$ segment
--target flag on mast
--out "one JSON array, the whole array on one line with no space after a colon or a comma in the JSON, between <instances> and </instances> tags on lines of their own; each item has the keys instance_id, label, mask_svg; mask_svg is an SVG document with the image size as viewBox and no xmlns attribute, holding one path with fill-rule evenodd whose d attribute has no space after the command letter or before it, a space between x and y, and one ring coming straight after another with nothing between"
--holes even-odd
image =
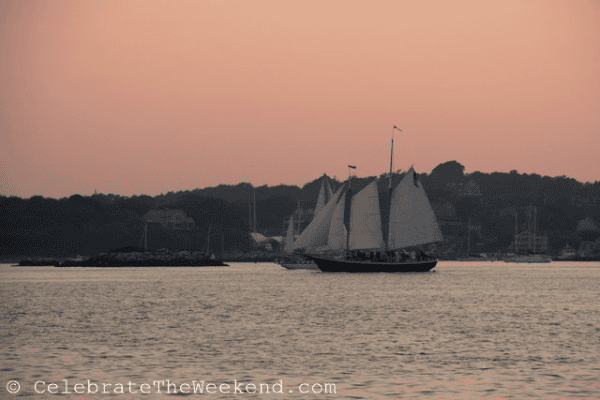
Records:
<instances>
[{"instance_id":1,"label":"flag on mast","mask_svg":"<svg viewBox=\"0 0 600 400\"><path fill-rule=\"evenodd\" d=\"M356 169L356 166L348 165L349 168Z\"/></svg>"}]
</instances>

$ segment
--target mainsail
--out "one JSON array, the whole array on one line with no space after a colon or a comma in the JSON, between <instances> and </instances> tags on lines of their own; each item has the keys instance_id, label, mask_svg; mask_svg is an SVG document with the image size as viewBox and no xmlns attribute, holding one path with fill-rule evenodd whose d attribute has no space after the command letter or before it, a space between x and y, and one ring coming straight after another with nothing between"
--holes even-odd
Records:
<instances>
[{"instance_id":1,"label":"mainsail","mask_svg":"<svg viewBox=\"0 0 600 400\"><path fill-rule=\"evenodd\" d=\"M347 245L347 230L344 221L345 201L347 196L342 195L334 210L330 224L327 242L328 249L333 250L345 249Z\"/></svg>"},{"instance_id":2,"label":"mainsail","mask_svg":"<svg viewBox=\"0 0 600 400\"><path fill-rule=\"evenodd\" d=\"M330 225L336 205L340 196L340 194L344 192L345 185L343 185L313 219L306 229L302 233L298 238L294 244L294 249L299 249L303 248L320 246L326 243Z\"/></svg>"},{"instance_id":3,"label":"mainsail","mask_svg":"<svg viewBox=\"0 0 600 400\"><path fill-rule=\"evenodd\" d=\"M434 213L429 202L426 194L418 179L415 171L411 168L393 192L391 201L390 210L388 245L388 249L395 249L426 244L438 241L444 241Z\"/></svg>"},{"instance_id":4,"label":"mainsail","mask_svg":"<svg viewBox=\"0 0 600 400\"><path fill-rule=\"evenodd\" d=\"M358 249L379 248L383 247L383 243L379 199L377 188L377 181L375 180L351 198L350 225L349 250Z\"/></svg>"}]
</instances>

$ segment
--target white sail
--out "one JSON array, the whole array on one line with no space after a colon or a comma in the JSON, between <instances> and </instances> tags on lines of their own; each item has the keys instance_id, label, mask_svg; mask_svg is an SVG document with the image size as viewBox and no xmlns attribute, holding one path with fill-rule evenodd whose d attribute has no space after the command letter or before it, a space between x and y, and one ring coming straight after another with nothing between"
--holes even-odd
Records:
<instances>
[{"instance_id":1,"label":"white sail","mask_svg":"<svg viewBox=\"0 0 600 400\"><path fill-rule=\"evenodd\" d=\"M344 187L343 185L330 200L313 219L306 229L302 233L298 238L294 244L294 249L309 248L315 248L326 243L330 224L336 205L341 193L343 192Z\"/></svg>"},{"instance_id":2,"label":"white sail","mask_svg":"<svg viewBox=\"0 0 600 400\"><path fill-rule=\"evenodd\" d=\"M377 181L375 180L367 186L353 197L352 196L350 214L350 227L349 250L358 249L379 248L383 247L382 229L380 212L379 199L377 188Z\"/></svg>"},{"instance_id":3,"label":"white sail","mask_svg":"<svg viewBox=\"0 0 600 400\"><path fill-rule=\"evenodd\" d=\"M325 187L326 187L326 195L325 197L328 202L333 196L333 192L331 187L330 180L328 180L326 175L325 174L325 179L327 183Z\"/></svg>"},{"instance_id":4,"label":"white sail","mask_svg":"<svg viewBox=\"0 0 600 400\"><path fill-rule=\"evenodd\" d=\"M344 215L346 200L345 193L336 205L329 228L329 232L327 241L328 249L334 250L345 249L347 245L347 230L344 221Z\"/></svg>"},{"instance_id":5,"label":"white sail","mask_svg":"<svg viewBox=\"0 0 600 400\"><path fill-rule=\"evenodd\" d=\"M284 251L289 252L293 251L294 247L294 237L293 218L293 214L290 218L290 219L286 235L284 250Z\"/></svg>"},{"instance_id":6,"label":"white sail","mask_svg":"<svg viewBox=\"0 0 600 400\"><path fill-rule=\"evenodd\" d=\"M317 216L318 213L322 210L326 203L326 195L325 178L321 183L321 185L318 197L316 206L314 212L314 216L313 218ZM327 198L331 200L331 197Z\"/></svg>"},{"instance_id":7,"label":"white sail","mask_svg":"<svg viewBox=\"0 0 600 400\"><path fill-rule=\"evenodd\" d=\"M315 217L322 209L325 205L333 196L333 192L329 181L326 174L324 174L319 193L316 206L314 212Z\"/></svg>"},{"instance_id":8,"label":"white sail","mask_svg":"<svg viewBox=\"0 0 600 400\"><path fill-rule=\"evenodd\" d=\"M397 249L412 246L416 246L443 240L442 234L426 194L416 175L415 171L411 168L393 192L391 202L389 226L388 245L388 249Z\"/></svg>"}]
</instances>

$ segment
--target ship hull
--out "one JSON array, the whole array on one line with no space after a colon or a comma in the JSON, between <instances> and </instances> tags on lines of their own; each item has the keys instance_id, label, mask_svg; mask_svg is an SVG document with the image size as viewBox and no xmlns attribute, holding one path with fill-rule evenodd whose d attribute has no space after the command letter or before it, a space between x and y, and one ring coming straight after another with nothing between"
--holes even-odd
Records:
<instances>
[{"instance_id":1,"label":"ship hull","mask_svg":"<svg viewBox=\"0 0 600 400\"><path fill-rule=\"evenodd\" d=\"M300 269L305 270L318 270L317 265L311 260L307 258L303 255L297 254L289 254L283 256L278 263L278 264L287 269L292 270L296 270Z\"/></svg>"},{"instance_id":2,"label":"ship hull","mask_svg":"<svg viewBox=\"0 0 600 400\"><path fill-rule=\"evenodd\" d=\"M310 256L306 256L314 261L318 268L324 272L337 272L360 273L391 273L420 272L426 272L431 270L437 265L437 260L420 261L396 263L363 261L345 260L339 260Z\"/></svg>"},{"instance_id":3,"label":"ship hull","mask_svg":"<svg viewBox=\"0 0 600 400\"><path fill-rule=\"evenodd\" d=\"M295 270L320 270L314 262L296 263L288 263L284 262L279 264L286 269Z\"/></svg>"}]
</instances>

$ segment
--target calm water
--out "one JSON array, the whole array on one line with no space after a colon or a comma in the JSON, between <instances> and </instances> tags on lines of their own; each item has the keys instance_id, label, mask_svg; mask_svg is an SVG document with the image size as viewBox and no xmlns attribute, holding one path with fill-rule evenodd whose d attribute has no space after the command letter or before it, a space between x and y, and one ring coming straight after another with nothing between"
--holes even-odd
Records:
<instances>
[{"instance_id":1,"label":"calm water","mask_svg":"<svg viewBox=\"0 0 600 400\"><path fill-rule=\"evenodd\" d=\"M0 266L0 398L49 398L48 385L56 382L63 398L179 398L182 385L200 381L230 385L229 394L190 394L189 398L283 398L452 399L517 399L600 398L600 263L561 263L523 265L496 263L440 263L431 274L328 274L312 271L288 271L274 264L234 264L228 268L135 268L109 269ZM268 384L269 393L234 393L234 382L254 385ZM97 394L73 395L73 384L82 383L78 390L87 391L87 381L100 386ZM17 380L21 386L18 395L8 394L7 382ZM114 394L120 382L127 393L130 380L138 394ZM152 381L176 383L170 394ZM332 390L326 383L335 383L336 394L315 394L310 390ZM142 383L150 394L139 394Z\"/></svg>"}]
</instances>

